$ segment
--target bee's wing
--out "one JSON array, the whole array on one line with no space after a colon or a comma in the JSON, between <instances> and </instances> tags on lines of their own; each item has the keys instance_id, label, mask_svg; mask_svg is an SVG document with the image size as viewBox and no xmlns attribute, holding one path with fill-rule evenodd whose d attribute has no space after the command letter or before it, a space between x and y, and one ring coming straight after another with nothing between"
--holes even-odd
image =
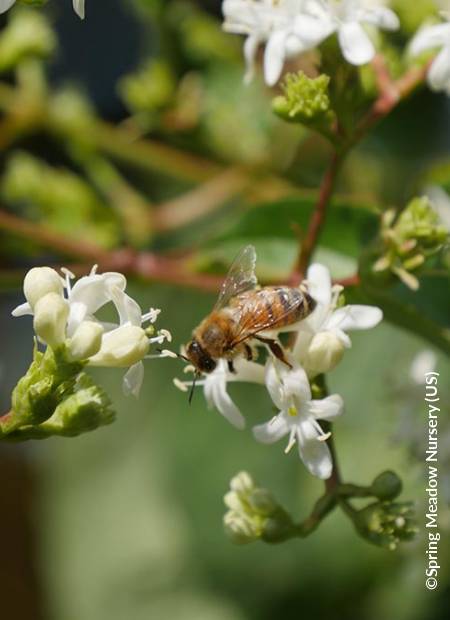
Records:
<instances>
[{"instance_id":1,"label":"bee's wing","mask_svg":"<svg viewBox=\"0 0 450 620\"><path fill-rule=\"evenodd\" d=\"M254 288L257 284L257 279L255 274L256 254L254 246L247 244L239 253L234 260L229 270L223 285L216 304L213 310L218 310L228 304L230 299L244 292Z\"/></svg>"},{"instance_id":2,"label":"bee's wing","mask_svg":"<svg viewBox=\"0 0 450 620\"><path fill-rule=\"evenodd\" d=\"M283 312L274 317L268 316L267 307L265 303L260 301L251 311L242 312L243 316L239 324L239 329L235 335L234 339L230 346L232 348L261 332L272 328L276 328L282 324L285 318L298 310L300 305L304 303L303 295L297 296L292 296L284 301L283 306ZM264 289L259 292L260 295L264 295L265 291Z\"/></svg>"}]
</instances>

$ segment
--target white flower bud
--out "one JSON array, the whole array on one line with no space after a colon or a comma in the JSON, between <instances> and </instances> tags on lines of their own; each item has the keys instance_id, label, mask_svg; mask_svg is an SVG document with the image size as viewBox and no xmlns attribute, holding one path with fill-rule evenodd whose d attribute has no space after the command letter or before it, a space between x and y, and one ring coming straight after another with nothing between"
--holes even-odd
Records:
<instances>
[{"instance_id":1,"label":"white flower bud","mask_svg":"<svg viewBox=\"0 0 450 620\"><path fill-rule=\"evenodd\" d=\"M229 511L224 516L224 525L226 533L234 543L241 544L245 544L258 539L260 535L260 527L259 527L249 519L242 515L233 511Z\"/></svg>"},{"instance_id":2,"label":"white flower bud","mask_svg":"<svg viewBox=\"0 0 450 620\"><path fill-rule=\"evenodd\" d=\"M38 267L30 269L25 277L23 287L25 297L33 310L38 301L43 297L49 293L55 293L62 296L63 292L63 282L61 278L54 269L47 267Z\"/></svg>"},{"instance_id":3,"label":"white flower bud","mask_svg":"<svg viewBox=\"0 0 450 620\"><path fill-rule=\"evenodd\" d=\"M35 332L40 339L51 347L55 347L62 344L65 340L65 333L67 320L69 312L69 308L68 304L61 295L56 292L50 292L39 299L35 305L34 312L34 321L33 323Z\"/></svg>"},{"instance_id":4,"label":"white flower bud","mask_svg":"<svg viewBox=\"0 0 450 620\"><path fill-rule=\"evenodd\" d=\"M229 491L224 497L224 502L227 507L232 510L236 512L243 512L245 508L244 507L238 494L233 491Z\"/></svg>"},{"instance_id":5,"label":"white flower bud","mask_svg":"<svg viewBox=\"0 0 450 620\"><path fill-rule=\"evenodd\" d=\"M101 347L97 354L90 358L89 363L95 366L120 367L128 367L133 365L142 360L148 352L149 346L149 341L143 329L139 327L131 325L124 325L113 330L103 335Z\"/></svg>"},{"instance_id":6,"label":"white flower bud","mask_svg":"<svg viewBox=\"0 0 450 620\"><path fill-rule=\"evenodd\" d=\"M305 365L309 375L315 375L328 372L335 368L342 358L345 350L345 346L341 339L336 334L331 331L323 331L315 335L309 346Z\"/></svg>"},{"instance_id":7,"label":"white flower bud","mask_svg":"<svg viewBox=\"0 0 450 620\"><path fill-rule=\"evenodd\" d=\"M103 329L100 324L92 321L83 321L78 327L75 332L69 343L69 351L73 360L84 360L93 356L99 352L102 342Z\"/></svg>"},{"instance_id":8,"label":"white flower bud","mask_svg":"<svg viewBox=\"0 0 450 620\"><path fill-rule=\"evenodd\" d=\"M252 491L255 487L254 481L250 475L246 471L242 471L232 478L230 482L230 486L231 490L240 493L244 493Z\"/></svg>"}]
</instances>

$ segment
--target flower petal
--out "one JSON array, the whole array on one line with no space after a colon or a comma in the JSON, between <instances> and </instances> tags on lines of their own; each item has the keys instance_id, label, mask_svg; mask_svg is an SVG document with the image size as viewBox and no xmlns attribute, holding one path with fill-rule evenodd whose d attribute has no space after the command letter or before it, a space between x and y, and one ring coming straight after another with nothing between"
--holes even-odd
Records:
<instances>
[{"instance_id":1,"label":"flower petal","mask_svg":"<svg viewBox=\"0 0 450 620\"><path fill-rule=\"evenodd\" d=\"M142 362L138 362L129 368L123 378L123 391L125 395L132 395L138 398L144 377L144 366Z\"/></svg>"},{"instance_id":2,"label":"flower petal","mask_svg":"<svg viewBox=\"0 0 450 620\"><path fill-rule=\"evenodd\" d=\"M358 21L365 22L386 30L397 30L400 26L400 21L397 15L392 10L385 7L378 6L370 9L360 9L357 14Z\"/></svg>"},{"instance_id":3,"label":"flower petal","mask_svg":"<svg viewBox=\"0 0 450 620\"><path fill-rule=\"evenodd\" d=\"M12 316L17 317L27 315L33 315L33 311L29 303L25 302L26 303L21 304L15 308L12 312Z\"/></svg>"},{"instance_id":4,"label":"flower petal","mask_svg":"<svg viewBox=\"0 0 450 620\"><path fill-rule=\"evenodd\" d=\"M316 419L330 421L342 414L344 409L344 402L341 396L337 394L333 394L323 399L310 401L308 408L308 412Z\"/></svg>"},{"instance_id":5,"label":"flower petal","mask_svg":"<svg viewBox=\"0 0 450 620\"><path fill-rule=\"evenodd\" d=\"M85 0L73 0L73 8L74 10L81 19L85 19Z\"/></svg>"},{"instance_id":6,"label":"flower petal","mask_svg":"<svg viewBox=\"0 0 450 620\"><path fill-rule=\"evenodd\" d=\"M129 324L141 327L142 321L142 311L138 303L117 286L111 286L109 290L111 299L115 306L119 315L120 325Z\"/></svg>"},{"instance_id":7,"label":"flower petal","mask_svg":"<svg viewBox=\"0 0 450 620\"><path fill-rule=\"evenodd\" d=\"M318 432L309 421L304 420L299 423L297 435L299 456L311 474L322 479L327 479L331 476L332 470L332 463L331 454L328 446L325 441L318 441Z\"/></svg>"},{"instance_id":8,"label":"flower petal","mask_svg":"<svg viewBox=\"0 0 450 620\"><path fill-rule=\"evenodd\" d=\"M348 62L354 65L362 65L371 61L375 54L375 49L373 44L366 32L358 22L345 22L340 25L338 32L338 38L343 55Z\"/></svg>"},{"instance_id":9,"label":"flower petal","mask_svg":"<svg viewBox=\"0 0 450 620\"><path fill-rule=\"evenodd\" d=\"M409 48L409 51L412 56L418 55L427 50L440 47L448 42L450 35L450 24L448 23L441 24L425 27L418 32L413 39Z\"/></svg>"},{"instance_id":10,"label":"flower petal","mask_svg":"<svg viewBox=\"0 0 450 620\"><path fill-rule=\"evenodd\" d=\"M226 376L224 373L222 377L218 376L212 377L211 375L206 378L204 386L205 397L210 408L211 407L215 407L232 425L241 430L245 428L245 420L243 416L228 394L226 388Z\"/></svg>"},{"instance_id":11,"label":"flower petal","mask_svg":"<svg viewBox=\"0 0 450 620\"><path fill-rule=\"evenodd\" d=\"M276 442L284 436L289 433L289 428L284 414L280 413L267 423L253 427L253 434L256 440L262 443L269 444Z\"/></svg>"},{"instance_id":12,"label":"flower petal","mask_svg":"<svg viewBox=\"0 0 450 620\"><path fill-rule=\"evenodd\" d=\"M308 289L311 295L319 305L328 308L331 302L332 291L331 278L328 268L321 264L315 263L310 266L307 272Z\"/></svg>"},{"instance_id":13,"label":"flower petal","mask_svg":"<svg viewBox=\"0 0 450 620\"><path fill-rule=\"evenodd\" d=\"M258 49L261 41L259 37L255 35L251 35L246 38L244 45L244 56L246 63L246 72L244 78L245 83L249 83L253 79L255 71L255 62Z\"/></svg>"},{"instance_id":14,"label":"flower petal","mask_svg":"<svg viewBox=\"0 0 450 620\"><path fill-rule=\"evenodd\" d=\"M0 13L6 12L14 4L16 0L0 0Z\"/></svg>"},{"instance_id":15,"label":"flower petal","mask_svg":"<svg viewBox=\"0 0 450 620\"><path fill-rule=\"evenodd\" d=\"M300 14L295 19L293 25L293 33L299 37L303 44L305 49L310 49L317 46L327 38L336 30L335 24L326 15L320 16L320 18L305 14Z\"/></svg>"},{"instance_id":16,"label":"flower petal","mask_svg":"<svg viewBox=\"0 0 450 620\"><path fill-rule=\"evenodd\" d=\"M344 331L369 329L374 327L380 323L383 317L383 314L380 308L374 306L358 305L348 305L336 310L329 318L326 325L327 329L337 329Z\"/></svg>"},{"instance_id":17,"label":"flower petal","mask_svg":"<svg viewBox=\"0 0 450 620\"><path fill-rule=\"evenodd\" d=\"M279 79L281 75L285 59L285 44L287 36L287 32L284 30L277 30L269 37L266 47L264 57L264 72L265 80L268 86L274 86Z\"/></svg>"},{"instance_id":18,"label":"flower petal","mask_svg":"<svg viewBox=\"0 0 450 620\"><path fill-rule=\"evenodd\" d=\"M445 46L444 46L431 65L427 78L431 89L438 92L441 91L446 91L450 86L450 44Z\"/></svg>"}]
</instances>

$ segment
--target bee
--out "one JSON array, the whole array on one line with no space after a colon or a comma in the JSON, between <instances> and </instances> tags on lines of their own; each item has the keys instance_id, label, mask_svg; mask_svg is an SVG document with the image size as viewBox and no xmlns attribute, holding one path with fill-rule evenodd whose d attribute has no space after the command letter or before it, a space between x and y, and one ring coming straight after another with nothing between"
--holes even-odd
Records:
<instances>
[{"instance_id":1,"label":"bee","mask_svg":"<svg viewBox=\"0 0 450 620\"><path fill-rule=\"evenodd\" d=\"M227 359L230 371L234 372L233 359L239 355L243 355L249 360L253 360L253 351L248 341L256 340L267 345L275 357L290 366L279 343L267 332L289 328L309 316L316 306L315 300L309 295L306 286L294 287L281 286L259 287L255 275L256 253L252 244L242 249L232 264L224 282L217 302L212 311L198 326L193 332L193 337L186 347L186 357L194 366L197 374L210 373L215 369L219 359Z\"/></svg>"}]
</instances>

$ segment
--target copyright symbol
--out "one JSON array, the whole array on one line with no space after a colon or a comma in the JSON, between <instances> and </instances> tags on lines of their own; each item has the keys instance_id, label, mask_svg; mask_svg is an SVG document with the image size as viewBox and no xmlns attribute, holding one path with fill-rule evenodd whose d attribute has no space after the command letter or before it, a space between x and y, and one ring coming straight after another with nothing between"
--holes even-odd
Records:
<instances>
[{"instance_id":1,"label":"copyright symbol","mask_svg":"<svg viewBox=\"0 0 450 620\"><path fill-rule=\"evenodd\" d=\"M428 590L435 590L437 586L437 581L435 578L431 577L426 580L426 586Z\"/></svg>"}]
</instances>

